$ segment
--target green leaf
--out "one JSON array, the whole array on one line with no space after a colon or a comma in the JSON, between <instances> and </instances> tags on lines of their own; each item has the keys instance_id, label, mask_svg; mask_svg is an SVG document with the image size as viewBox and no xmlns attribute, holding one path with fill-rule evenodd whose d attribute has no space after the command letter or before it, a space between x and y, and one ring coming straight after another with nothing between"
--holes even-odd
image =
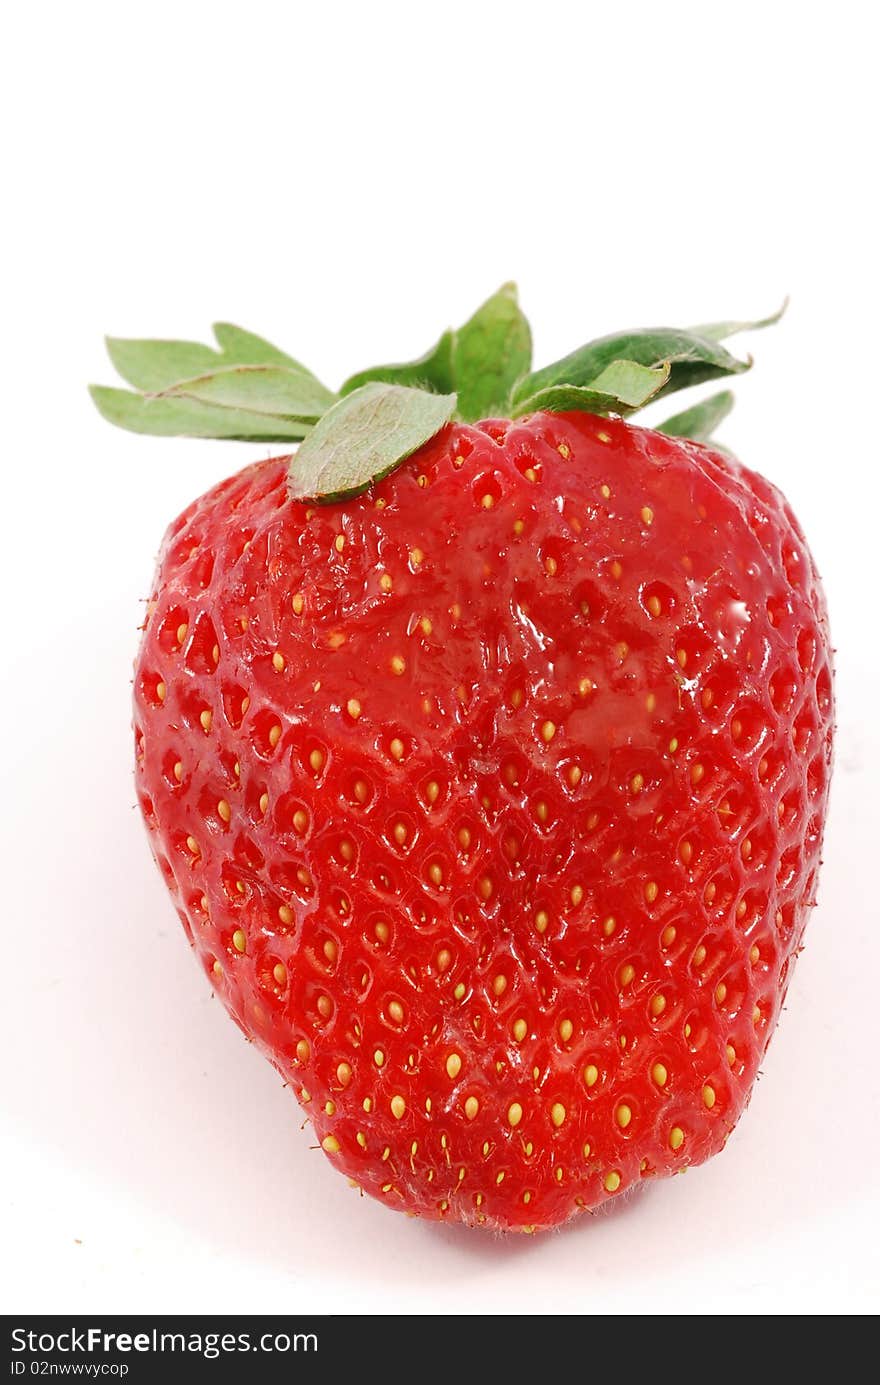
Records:
<instances>
[{"instance_id":1,"label":"green leaf","mask_svg":"<svg viewBox=\"0 0 880 1385\"><path fill-rule=\"evenodd\" d=\"M274 364L283 365L305 371L304 367L262 337L229 323L214 323L212 330L220 348L224 365L250 364Z\"/></svg>"},{"instance_id":2,"label":"green leaf","mask_svg":"<svg viewBox=\"0 0 880 1385\"><path fill-rule=\"evenodd\" d=\"M562 384L591 387L608 367L617 361L624 360L651 368L669 367L667 380L656 394L664 394L722 376L745 372L751 365L734 357L719 343L683 330L663 328L638 330L605 337L588 344L559 361L526 377L515 389L513 399L517 407L524 400L549 387Z\"/></svg>"},{"instance_id":3,"label":"green leaf","mask_svg":"<svg viewBox=\"0 0 880 1385\"><path fill-rule=\"evenodd\" d=\"M308 433L309 425L275 416L269 417L250 412L210 405L191 399L169 396L148 397L122 389L91 385L90 392L99 412L110 422L135 433L169 436L184 436L238 440L274 442L299 441Z\"/></svg>"},{"instance_id":4,"label":"green leaf","mask_svg":"<svg viewBox=\"0 0 880 1385\"><path fill-rule=\"evenodd\" d=\"M690 329L693 334L712 340L722 340L742 332L760 329L777 323L783 316L788 306L788 298L786 297L777 311L772 315L760 320L750 321L726 321L700 325Z\"/></svg>"},{"instance_id":5,"label":"green leaf","mask_svg":"<svg viewBox=\"0 0 880 1385\"><path fill-rule=\"evenodd\" d=\"M288 483L289 495L295 499L312 499L320 503L330 503L359 494L377 482L429 440L452 418L457 403L455 394L442 395L385 382L372 381L343 398L324 415L291 460Z\"/></svg>"},{"instance_id":6,"label":"green leaf","mask_svg":"<svg viewBox=\"0 0 880 1385\"><path fill-rule=\"evenodd\" d=\"M106 347L112 363L118 374L137 389L147 391L160 391L179 381L215 368L221 363L218 353L204 344L184 341L130 339L106 337Z\"/></svg>"},{"instance_id":7,"label":"green leaf","mask_svg":"<svg viewBox=\"0 0 880 1385\"><path fill-rule=\"evenodd\" d=\"M707 441L721 422L728 416L734 406L734 396L730 390L724 390L713 395L668 419L657 427L659 431L670 436L685 438L696 441Z\"/></svg>"},{"instance_id":8,"label":"green leaf","mask_svg":"<svg viewBox=\"0 0 880 1385\"><path fill-rule=\"evenodd\" d=\"M631 361L620 360L614 362L603 371L590 386L554 385L539 391L516 406L515 415L544 411L552 412L583 411L601 414L613 413L627 414L642 407L661 390L669 376L669 367L666 363L657 367L645 367Z\"/></svg>"},{"instance_id":9,"label":"green leaf","mask_svg":"<svg viewBox=\"0 0 880 1385\"><path fill-rule=\"evenodd\" d=\"M275 365L241 365L218 370L192 380L182 381L163 393L164 398L186 398L213 405L313 423L332 406L337 398L308 373Z\"/></svg>"},{"instance_id":10,"label":"green leaf","mask_svg":"<svg viewBox=\"0 0 880 1385\"><path fill-rule=\"evenodd\" d=\"M507 283L481 306L456 334L453 351L453 382L458 394L458 411L463 420L472 421L506 412L513 385L530 369L532 345L529 325L518 304L516 285Z\"/></svg>"},{"instance_id":11,"label":"green leaf","mask_svg":"<svg viewBox=\"0 0 880 1385\"><path fill-rule=\"evenodd\" d=\"M338 393L344 397L368 382L375 381L429 389L439 393L450 393L453 387L452 362L454 335L453 331L446 331L435 345L425 355L411 362L377 366L358 372L345 381Z\"/></svg>"},{"instance_id":12,"label":"green leaf","mask_svg":"<svg viewBox=\"0 0 880 1385\"><path fill-rule=\"evenodd\" d=\"M259 336L227 323L217 323L213 330L220 347L219 351L200 343L168 340L106 338L107 350L115 369L128 383L145 392L159 393L181 382L232 366L275 364L297 371L311 379L316 379L305 367Z\"/></svg>"}]
</instances>

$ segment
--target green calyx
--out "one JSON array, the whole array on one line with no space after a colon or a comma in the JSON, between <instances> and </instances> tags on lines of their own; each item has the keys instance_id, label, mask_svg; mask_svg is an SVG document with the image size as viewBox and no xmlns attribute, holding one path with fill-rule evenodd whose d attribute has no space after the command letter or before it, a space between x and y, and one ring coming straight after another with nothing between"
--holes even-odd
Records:
<instances>
[{"instance_id":1,"label":"green calyx","mask_svg":"<svg viewBox=\"0 0 880 1385\"><path fill-rule=\"evenodd\" d=\"M487 417L519 417L540 411L628 416L669 393L748 370L752 362L732 355L721 343L732 334L776 323L784 310L759 322L721 322L684 330L665 328L629 331L595 340L550 365L531 372L531 335L513 284L505 284L459 329L446 331L429 351L414 361L370 368L352 375L335 394L304 366L259 336L225 323L214 325L216 348L193 342L107 338L108 353L118 372L134 390L91 386L93 401L107 420L136 433L300 444L290 463L289 488L292 498L331 504L356 495L381 479L454 419L471 422ZM730 410L734 397L726 389L667 419L660 432L705 442Z\"/></svg>"}]
</instances>

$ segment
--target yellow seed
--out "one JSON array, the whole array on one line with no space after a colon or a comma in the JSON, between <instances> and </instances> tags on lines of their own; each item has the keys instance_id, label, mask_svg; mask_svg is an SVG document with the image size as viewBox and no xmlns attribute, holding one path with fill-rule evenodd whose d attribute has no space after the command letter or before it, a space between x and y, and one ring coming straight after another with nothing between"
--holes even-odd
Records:
<instances>
[{"instance_id":1,"label":"yellow seed","mask_svg":"<svg viewBox=\"0 0 880 1385\"><path fill-rule=\"evenodd\" d=\"M573 1025L570 1019L563 1019L558 1026L558 1031L561 1039L565 1044L571 1039L573 1031Z\"/></svg>"},{"instance_id":2,"label":"yellow seed","mask_svg":"<svg viewBox=\"0 0 880 1385\"><path fill-rule=\"evenodd\" d=\"M598 1080L599 1074L598 1067L594 1064L588 1064L584 1070L584 1080L587 1087L590 1088L594 1086Z\"/></svg>"},{"instance_id":3,"label":"yellow seed","mask_svg":"<svg viewBox=\"0 0 880 1385\"><path fill-rule=\"evenodd\" d=\"M621 1184L621 1176L615 1169L607 1173L604 1180L604 1186L607 1192L612 1193L616 1192L619 1188Z\"/></svg>"},{"instance_id":4,"label":"yellow seed","mask_svg":"<svg viewBox=\"0 0 880 1385\"><path fill-rule=\"evenodd\" d=\"M301 1063L307 1062L310 1056L310 1046L307 1040L303 1038L297 1041L296 1050L297 1057Z\"/></svg>"},{"instance_id":5,"label":"yellow seed","mask_svg":"<svg viewBox=\"0 0 880 1385\"><path fill-rule=\"evenodd\" d=\"M545 569L548 575L555 576L558 570L558 565L556 559L549 555L545 561Z\"/></svg>"},{"instance_id":6,"label":"yellow seed","mask_svg":"<svg viewBox=\"0 0 880 1385\"><path fill-rule=\"evenodd\" d=\"M661 943L666 949L674 942L676 935L676 931L675 926L670 924L665 927L661 935Z\"/></svg>"},{"instance_id":7,"label":"yellow seed","mask_svg":"<svg viewBox=\"0 0 880 1385\"><path fill-rule=\"evenodd\" d=\"M626 1103L622 1103L616 1108L615 1115L616 1124L622 1129L626 1129L630 1125L632 1118L632 1110Z\"/></svg>"},{"instance_id":8,"label":"yellow seed","mask_svg":"<svg viewBox=\"0 0 880 1385\"><path fill-rule=\"evenodd\" d=\"M365 1113L370 1114L373 1108L373 1099L369 1096L364 1099L362 1105Z\"/></svg>"},{"instance_id":9,"label":"yellow seed","mask_svg":"<svg viewBox=\"0 0 880 1385\"><path fill-rule=\"evenodd\" d=\"M578 884L572 887L570 894L571 903L576 907L582 903L584 895L584 891L582 886Z\"/></svg>"},{"instance_id":10,"label":"yellow seed","mask_svg":"<svg viewBox=\"0 0 880 1385\"><path fill-rule=\"evenodd\" d=\"M282 731L280 724L275 723L270 729L268 737L270 745L273 749L277 745L281 737Z\"/></svg>"},{"instance_id":11,"label":"yellow seed","mask_svg":"<svg viewBox=\"0 0 880 1385\"><path fill-rule=\"evenodd\" d=\"M380 578L380 586L383 591L391 591L393 584L393 578L387 573L383 573Z\"/></svg>"},{"instance_id":12,"label":"yellow seed","mask_svg":"<svg viewBox=\"0 0 880 1385\"><path fill-rule=\"evenodd\" d=\"M294 914L291 908L285 904L281 904L277 910L280 921L287 927L294 921Z\"/></svg>"},{"instance_id":13,"label":"yellow seed","mask_svg":"<svg viewBox=\"0 0 880 1385\"><path fill-rule=\"evenodd\" d=\"M387 943L390 935L390 929L388 923L384 921L379 921L374 925L374 930L377 940L383 944Z\"/></svg>"},{"instance_id":14,"label":"yellow seed","mask_svg":"<svg viewBox=\"0 0 880 1385\"><path fill-rule=\"evenodd\" d=\"M640 773L635 773L630 782L631 793L636 794L640 793L644 786L644 776Z\"/></svg>"},{"instance_id":15,"label":"yellow seed","mask_svg":"<svg viewBox=\"0 0 880 1385\"><path fill-rule=\"evenodd\" d=\"M469 1096L465 1103L465 1114L467 1119L472 1121L479 1112L479 1100L474 1096Z\"/></svg>"},{"instance_id":16,"label":"yellow seed","mask_svg":"<svg viewBox=\"0 0 880 1385\"><path fill-rule=\"evenodd\" d=\"M526 1020L522 1018L518 1018L512 1025L512 1033L515 1041L519 1043L525 1039L528 1028Z\"/></svg>"},{"instance_id":17,"label":"yellow seed","mask_svg":"<svg viewBox=\"0 0 880 1385\"><path fill-rule=\"evenodd\" d=\"M305 810L299 809L293 813L293 825L298 834L304 834L308 825L308 816Z\"/></svg>"},{"instance_id":18,"label":"yellow seed","mask_svg":"<svg viewBox=\"0 0 880 1385\"><path fill-rule=\"evenodd\" d=\"M295 614L299 616L302 612L304 607L304 598L302 594L298 593L292 597L292 607Z\"/></svg>"},{"instance_id":19,"label":"yellow seed","mask_svg":"<svg viewBox=\"0 0 880 1385\"><path fill-rule=\"evenodd\" d=\"M750 962L754 965L760 960L760 952L757 945L754 943L750 949L749 957Z\"/></svg>"},{"instance_id":20,"label":"yellow seed","mask_svg":"<svg viewBox=\"0 0 880 1385\"><path fill-rule=\"evenodd\" d=\"M212 711L209 709L204 709L200 714L199 720L201 725L205 732L209 732L211 730L212 720Z\"/></svg>"},{"instance_id":21,"label":"yellow seed","mask_svg":"<svg viewBox=\"0 0 880 1385\"><path fill-rule=\"evenodd\" d=\"M219 817L227 824L231 818L231 809L229 804L225 799L221 799L217 805L217 812Z\"/></svg>"},{"instance_id":22,"label":"yellow seed","mask_svg":"<svg viewBox=\"0 0 880 1385\"><path fill-rule=\"evenodd\" d=\"M446 1071L450 1079L455 1080L461 1071L462 1063L461 1056L454 1052L449 1054L446 1060Z\"/></svg>"},{"instance_id":23,"label":"yellow seed","mask_svg":"<svg viewBox=\"0 0 880 1385\"><path fill-rule=\"evenodd\" d=\"M648 599L647 605L650 614L656 618L661 614L662 607L659 598L655 595L651 595Z\"/></svg>"},{"instance_id":24,"label":"yellow seed","mask_svg":"<svg viewBox=\"0 0 880 1385\"><path fill-rule=\"evenodd\" d=\"M341 534L336 536L334 543L335 549L339 554L343 551L345 544L345 537Z\"/></svg>"},{"instance_id":25,"label":"yellow seed","mask_svg":"<svg viewBox=\"0 0 880 1385\"><path fill-rule=\"evenodd\" d=\"M235 948L239 953L245 953L247 943L246 936L243 930L239 929L232 934L232 941Z\"/></svg>"},{"instance_id":26,"label":"yellow seed","mask_svg":"<svg viewBox=\"0 0 880 1385\"><path fill-rule=\"evenodd\" d=\"M481 504L483 508L488 509L492 508L495 502L494 497L489 493L485 493L481 499Z\"/></svg>"},{"instance_id":27,"label":"yellow seed","mask_svg":"<svg viewBox=\"0 0 880 1385\"><path fill-rule=\"evenodd\" d=\"M333 1010L332 1002L329 997L325 995L320 995L317 1000L317 1008L320 1015L325 1019L329 1018Z\"/></svg>"},{"instance_id":28,"label":"yellow seed","mask_svg":"<svg viewBox=\"0 0 880 1385\"><path fill-rule=\"evenodd\" d=\"M269 805L269 800L268 793L264 792L259 799L259 804L260 812L265 815Z\"/></svg>"},{"instance_id":29,"label":"yellow seed","mask_svg":"<svg viewBox=\"0 0 880 1385\"><path fill-rule=\"evenodd\" d=\"M181 782L183 777L183 767L181 761L176 761L173 767L173 772L175 779L179 782Z\"/></svg>"},{"instance_id":30,"label":"yellow seed","mask_svg":"<svg viewBox=\"0 0 880 1385\"><path fill-rule=\"evenodd\" d=\"M443 878L442 869L438 863L433 863L429 868L429 877L434 885L439 886L442 882Z\"/></svg>"},{"instance_id":31,"label":"yellow seed","mask_svg":"<svg viewBox=\"0 0 880 1385\"><path fill-rule=\"evenodd\" d=\"M287 971L285 966L278 962L273 968L273 976L276 982L280 986L286 985L287 975Z\"/></svg>"},{"instance_id":32,"label":"yellow seed","mask_svg":"<svg viewBox=\"0 0 880 1385\"><path fill-rule=\"evenodd\" d=\"M350 717L355 720L360 717L362 708L359 700L355 698L350 698L347 703L347 711Z\"/></svg>"},{"instance_id":33,"label":"yellow seed","mask_svg":"<svg viewBox=\"0 0 880 1385\"><path fill-rule=\"evenodd\" d=\"M537 481L537 474L534 468L529 467L523 472L524 478L533 483Z\"/></svg>"},{"instance_id":34,"label":"yellow seed","mask_svg":"<svg viewBox=\"0 0 880 1385\"><path fill-rule=\"evenodd\" d=\"M491 898L493 891L493 885L492 880L488 877L482 877L478 884L479 893L486 902Z\"/></svg>"},{"instance_id":35,"label":"yellow seed","mask_svg":"<svg viewBox=\"0 0 880 1385\"><path fill-rule=\"evenodd\" d=\"M729 1064L732 1066L736 1060L736 1052L734 1046L728 1043L726 1046L726 1054Z\"/></svg>"},{"instance_id":36,"label":"yellow seed","mask_svg":"<svg viewBox=\"0 0 880 1385\"><path fill-rule=\"evenodd\" d=\"M669 1136L669 1145L671 1149L678 1150L682 1145L684 1141L684 1132L680 1127L676 1126L671 1129Z\"/></svg>"},{"instance_id":37,"label":"yellow seed","mask_svg":"<svg viewBox=\"0 0 880 1385\"><path fill-rule=\"evenodd\" d=\"M651 524L654 516L651 508L647 505L641 508L640 514L642 521L647 525Z\"/></svg>"},{"instance_id":38,"label":"yellow seed","mask_svg":"<svg viewBox=\"0 0 880 1385\"><path fill-rule=\"evenodd\" d=\"M646 884L644 891L646 901L650 904L654 903L658 895L658 887L656 883L652 881Z\"/></svg>"},{"instance_id":39,"label":"yellow seed","mask_svg":"<svg viewBox=\"0 0 880 1385\"><path fill-rule=\"evenodd\" d=\"M628 963L621 966L618 976L619 983L622 987L629 985L632 981L635 975L635 969L632 964Z\"/></svg>"},{"instance_id":40,"label":"yellow seed","mask_svg":"<svg viewBox=\"0 0 880 1385\"><path fill-rule=\"evenodd\" d=\"M361 1148L366 1149L367 1147L367 1142L365 1134L360 1131L356 1133L356 1138L357 1142Z\"/></svg>"},{"instance_id":41,"label":"yellow seed","mask_svg":"<svg viewBox=\"0 0 880 1385\"><path fill-rule=\"evenodd\" d=\"M398 676L402 675L405 671L406 665L405 659L399 655L393 655L390 661L390 666L393 673Z\"/></svg>"},{"instance_id":42,"label":"yellow seed","mask_svg":"<svg viewBox=\"0 0 880 1385\"><path fill-rule=\"evenodd\" d=\"M352 1068L348 1062L343 1061L338 1064L336 1070L336 1077L341 1086L347 1086L351 1079L352 1075Z\"/></svg>"},{"instance_id":43,"label":"yellow seed","mask_svg":"<svg viewBox=\"0 0 880 1385\"><path fill-rule=\"evenodd\" d=\"M721 1005L727 997L727 985L723 982L719 982L715 990L715 999L717 1004Z\"/></svg>"},{"instance_id":44,"label":"yellow seed","mask_svg":"<svg viewBox=\"0 0 880 1385\"><path fill-rule=\"evenodd\" d=\"M652 1068L652 1080L659 1086L665 1086L668 1079L668 1074L667 1069L664 1064L660 1062L656 1062Z\"/></svg>"},{"instance_id":45,"label":"yellow seed","mask_svg":"<svg viewBox=\"0 0 880 1385\"><path fill-rule=\"evenodd\" d=\"M380 1068L384 1065L385 1059L385 1055L382 1049L375 1049L373 1056L373 1060L375 1065Z\"/></svg>"},{"instance_id":46,"label":"yellow seed","mask_svg":"<svg viewBox=\"0 0 880 1385\"><path fill-rule=\"evenodd\" d=\"M610 937L614 934L616 927L616 921L614 916L609 916L603 921L602 928L603 935L607 938Z\"/></svg>"},{"instance_id":47,"label":"yellow seed","mask_svg":"<svg viewBox=\"0 0 880 1385\"><path fill-rule=\"evenodd\" d=\"M393 738L390 743L389 748L391 755L395 760L400 761L403 757L405 750L403 742L398 738Z\"/></svg>"},{"instance_id":48,"label":"yellow seed","mask_svg":"<svg viewBox=\"0 0 880 1385\"><path fill-rule=\"evenodd\" d=\"M186 839L186 844L190 852L194 855L200 855L200 848L198 843L193 836L189 835Z\"/></svg>"},{"instance_id":49,"label":"yellow seed","mask_svg":"<svg viewBox=\"0 0 880 1385\"><path fill-rule=\"evenodd\" d=\"M666 1007L666 997L661 994L657 994L652 997L650 1004L650 1012L653 1017L658 1017L662 1014Z\"/></svg>"},{"instance_id":50,"label":"yellow seed","mask_svg":"<svg viewBox=\"0 0 880 1385\"><path fill-rule=\"evenodd\" d=\"M622 565L619 560L614 560L611 565L610 569L612 577L616 580L619 581L622 575L623 569Z\"/></svg>"},{"instance_id":51,"label":"yellow seed","mask_svg":"<svg viewBox=\"0 0 880 1385\"><path fill-rule=\"evenodd\" d=\"M222 975L223 969L219 959L215 959L212 970L217 975Z\"/></svg>"},{"instance_id":52,"label":"yellow seed","mask_svg":"<svg viewBox=\"0 0 880 1385\"><path fill-rule=\"evenodd\" d=\"M557 1128L561 1127L566 1118L566 1110L565 1106L557 1102L552 1105L550 1114L553 1125Z\"/></svg>"},{"instance_id":53,"label":"yellow seed","mask_svg":"<svg viewBox=\"0 0 880 1385\"><path fill-rule=\"evenodd\" d=\"M325 1114L332 1117L336 1111L336 1104L331 1100L329 1100L325 1103L324 1108Z\"/></svg>"},{"instance_id":54,"label":"yellow seed","mask_svg":"<svg viewBox=\"0 0 880 1385\"><path fill-rule=\"evenodd\" d=\"M282 672L285 667L285 661L284 657L277 649L272 656L272 662L274 669L278 672Z\"/></svg>"},{"instance_id":55,"label":"yellow seed","mask_svg":"<svg viewBox=\"0 0 880 1385\"><path fill-rule=\"evenodd\" d=\"M675 754L678 748L679 744L677 737L672 737L669 742L669 749L670 753Z\"/></svg>"},{"instance_id":56,"label":"yellow seed","mask_svg":"<svg viewBox=\"0 0 880 1385\"><path fill-rule=\"evenodd\" d=\"M696 785L703 779L705 771L703 765L699 763L697 763L692 766L690 775L692 783Z\"/></svg>"},{"instance_id":57,"label":"yellow seed","mask_svg":"<svg viewBox=\"0 0 880 1385\"><path fill-rule=\"evenodd\" d=\"M413 567L419 566L424 561L424 553L420 548L416 547L411 550L409 557L410 562Z\"/></svg>"},{"instance_id":58,"label":"yellow seed","mask_svg":"<svg viewBox=\"0 0 880 1385\"><path fill-rule=\"evenodd\" d=\"M322 947L323 953L326 959L330 964L334 964L338 955L338 948L336 942L329 938L324 940Z\"/></svg>"},{"instance_id":59,"label":"yellow seed","mask_svg":"<svg viewBox=\"0 0 880 1385\"><path fill-rule=\"evenodd\" d=\"M400 1120L405 1113L406 1105L404 1098L399 1094L392 1097L390 1105L391 1112L395 1119Z\"/></svg>"},{"instance_id":60,"label":"yellow seed","mask_svg":"<svg viewBox=\"0 0 880 1385\"><path fill-rule=\"evenodd\" d=\"M324 764L324 754L320 749L316 748L310 752L309 761L311 768L316 774L320 772Z\"/></svg>"},{"instance_id":61,"label":"yellow seed","mask_svg":"<svg viewBox=\"0 0 880 1385\"><path fill-rule=\"evenodd\" d=\"M517 1102L513 1102L508 1108L507 1115L507 1119L508 1123L512 1128L516 1128L520 1123L522 1119L523 1113L521 1105Z\"/></svg>"},{"instance_id":62,"label":"yellow seed","mask_svg":"<svg viewBox=\"0 0 880 1385\"><path fill-rule=\"evenodd\" d=\"M393 1000L389 1003L388 1010L389 1016L395 1023L399 1024L403 1022L404 1016L404 1010L402 1005L399 1001Z\"/></svg>"},{"instance_id":63,"label":"yellow seed","mask_svg":"<svg viewBox=\"0 0 880 1385\"><path fill-rule=\"evenodd\" d=\"M455 999L459 1001L462 1000L466 993L466 987L463 982L459 982L456 986L453 993Z\"/></svg>"},{"instance_id":64,"label":"yellow seed","mask_svg":"<svg viewBox=\"0 0 880 1385\"><path fill-rule=\"evenodd\" d=\"M540 909L535 916L535 926L537 931L542 935L546 931L549 924L549 917L546 911Z\"/></svg>"},{"instance_id":65,"label":"yellow seed","mask_svg":"<svg viewBox=\"0 0 880 1385\"><path fill-rule=\"evenodd\" d=\"M702 1088L702 1097L705 1107L711 1110L714 1106L716 1102L716 1094L714 1089L711 1085L707 1084Z\"/></svg>"},{"instance_id":66,"label":"yellow seed","mask_svg":"<svg viewBox=\"0 0 880 1385\"><path fill-rule=\"evenodd\" d=\"M548 720L543 723L541 730L541 736L545 743L550 743L553 739L556 733L556 726L552 721Z\"/></svg>"}]
</instances>

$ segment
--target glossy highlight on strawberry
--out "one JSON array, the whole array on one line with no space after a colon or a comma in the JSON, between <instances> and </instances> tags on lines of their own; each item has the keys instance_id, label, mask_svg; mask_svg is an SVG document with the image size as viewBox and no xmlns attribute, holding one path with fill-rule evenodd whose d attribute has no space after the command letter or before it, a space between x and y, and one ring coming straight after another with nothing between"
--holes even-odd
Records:
<instances>
[{"instance_id":1,"label":"glossy highlight on strawberry","mask_svg":"<svg viewBox=\"0 0 880 1385\"><path fill-rule=\"evenodd\" d=\"M554 1226L644 1182L699 1163L723 1147L744 1108L778 1015L815 891L830 770L833 712L829 638L822 589L799 526L778 490L718 450L583 409L469 423L454 419L362 493L328 505L289 494L289 456L256 463L207 492L172 525L162 550L135 674L137 788L153 847L190 941L223 1003L293 1088L332 1163L389 1207L427 1217L522 1232Z\"/></svg>"}]
</instances>

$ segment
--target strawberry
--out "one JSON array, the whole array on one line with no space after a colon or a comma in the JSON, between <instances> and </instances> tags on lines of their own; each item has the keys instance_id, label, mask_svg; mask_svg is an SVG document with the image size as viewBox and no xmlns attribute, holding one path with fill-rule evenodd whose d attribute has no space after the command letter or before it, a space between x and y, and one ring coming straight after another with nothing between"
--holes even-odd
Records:
<instances>
[{"instance_id":1,"label":"strawberry","mask_svg":"<svg viewBox=\"0 0 880 1385\"><path fill-rule=\"evenodd\" d=\"M212 489L170 526L162 550L134 678L137 793L157 859L191 944L228 1011L293 1087L333 1165L390 1207L427 1217L520 1232L555 1226L645 1181L696 1165L723 1148L745 1106L781 1007L815 891L832 753L832 673L824 599L810 552L778 490L704 439L731 401L718 395L650 431L621 417L671 389L745 368L719 342L743 323L606 338L530 376L528 330L508 287L417 363L362 372L334 396L277 348L235 328L218 328L219 352L195 344L111 342L111 355L140 393L95 390L102 411L129 428L304 441L296 454L255 463Z\"/></svg>"}]
</instances>

